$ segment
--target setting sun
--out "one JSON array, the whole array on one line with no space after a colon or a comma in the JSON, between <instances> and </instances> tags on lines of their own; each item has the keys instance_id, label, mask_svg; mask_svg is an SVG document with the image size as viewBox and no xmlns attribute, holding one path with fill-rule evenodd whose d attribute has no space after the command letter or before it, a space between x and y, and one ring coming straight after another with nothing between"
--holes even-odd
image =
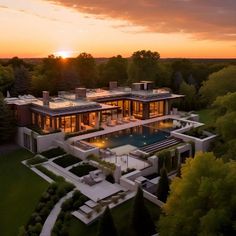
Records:
<instances>
[{"instance_id":1,"label":"setting sun","mask_svg":"<svg viewBox=\"0 0 236 236\"><path fill-rule=\"evenodd\" d=\"M56 58L57 57L60 57L64 59L65 59L72 56L72 53L69 51L59 51L55 53Z\"/></svg>"}]
</instances>

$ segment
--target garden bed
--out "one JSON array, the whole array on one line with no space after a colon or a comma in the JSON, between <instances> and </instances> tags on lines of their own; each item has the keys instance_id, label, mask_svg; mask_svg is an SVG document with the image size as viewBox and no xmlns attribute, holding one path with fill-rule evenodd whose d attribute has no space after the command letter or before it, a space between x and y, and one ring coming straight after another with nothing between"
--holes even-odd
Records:
<instances>
[{"instance_id":1,"label":"garden bed","mask_svg":"<svg viewBox=\"0 0 236 236\"><path fill-rule=\"evenodd\" d=\"M27 160L26 163L28 165L34 165L42 163L47 161L48 159L42 156L36 155L36 156L32 158Z\"/></svg>"},{"instance_id":2,"label":"garden bed","mask_svg":"<svg viewBox=\"0 0 236 236\"><path fill-rule=\"evenodd\" d=\"M194 129L190 129L190 130L183 133L183 134L197 138L202 139L209 137L205 134L204 135L204 131L201 129L196 128Z\"/></svg>"},{"instance_id":3,"label":"garden bed","mask_svg":"<svg viewBox=\"0 0 236 236\"><path fill-rule=\"evenodd\" d=\"M64 153L65 155L65 152L62 148L58 147L56 148L50 149L41 153L41 155L42 155L49 159L59 156L63 155Z\"/></svg>"},{"instance_id":4,"label":"garden bed","mask_svg":"<svg viewBox=\"0 0 236 236\"><path fill-rule=\"evenodd\" d=\"M84 164L82 165L81 165L71 168L70 171L71 172L76 175L80 177L90 174L88 173L91 171L97 170L97 168L92 166L88 164Z\"/></svg>"},{"instance_id":5,"label":"garden bed","mask_svg":"<svg viewBox=\"0 0 236 236\"><path fill-rule=\"evenodd\" d=\"M69 155L66 155L62 157L58 158L52 161L55 163L60 166L64 168L75 164L80 162L83 161L78 158L72 155L68 154Z\"/></svg>"}]
</instances>

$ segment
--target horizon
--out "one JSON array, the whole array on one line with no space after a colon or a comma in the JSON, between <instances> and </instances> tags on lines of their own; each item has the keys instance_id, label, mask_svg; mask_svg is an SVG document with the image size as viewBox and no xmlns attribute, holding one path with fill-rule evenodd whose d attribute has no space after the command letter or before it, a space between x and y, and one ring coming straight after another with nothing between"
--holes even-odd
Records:
<instances>
[{"instance_id":1,"label":"horizon","mask_svg":"<svg viewBox=\"0 0 236 236\"><path fill-rule=\"evenodd\" d=\"M173 2L168 0L163 3L159 1L154 2L149 0L131 1L114 2L106 1L101 2L78 0L30 0L26 3L22 0L3 0L0 4L2 27L3 34L0 39L0 58L6 59L16 56L22 58L42 58L52 54L64 57L73 57L83 52L88 52L96 58L108 58L118 54L129 58L133 52L142 49L160 52L161 58L217 59L234 59L236 54L236 29L235 25L236 19L235 12L236 4L230 0L223 1L215 0L213 5L211 1L198 2L194 0L180 0Z\"/></svg>"}]
</instances>

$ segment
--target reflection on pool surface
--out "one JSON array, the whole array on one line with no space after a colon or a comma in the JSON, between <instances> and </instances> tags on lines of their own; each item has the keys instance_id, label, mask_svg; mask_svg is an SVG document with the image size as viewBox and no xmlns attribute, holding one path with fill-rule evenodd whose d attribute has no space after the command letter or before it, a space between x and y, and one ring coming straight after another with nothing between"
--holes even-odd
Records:
<instances>
[{"instance_id":1,"label":"reflection on pool surface","mask_svg":"<svg viewBox=\"0 0 236 236\"><path fill-rule=\"evenodd\" d=\"M166 119L166 120L155 122L140 126L138 126L122 130L107 134L88 139L84 140L100 148L112 148L128 144L138 147L140 147L160 141L164 140L165 139L169 136L169 131L173 129L173 120L169 119Z\"/></svg>"}]
</instances>

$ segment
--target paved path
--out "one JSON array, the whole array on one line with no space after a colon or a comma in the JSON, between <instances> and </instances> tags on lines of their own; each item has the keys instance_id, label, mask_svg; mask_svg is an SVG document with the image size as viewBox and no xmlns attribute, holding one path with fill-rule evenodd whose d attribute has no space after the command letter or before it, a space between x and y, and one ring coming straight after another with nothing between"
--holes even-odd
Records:
<instances>
[{"instance_id":1,"label":"paved path","mask_svg":"<svg viewBox=\"0 0 236 236\"><path fill-rule=\"evenodd\" d=\"M74 191L72 191L67 194L67 195L60 199L58 203L56 204L47 218L43 226L40 236L50 236L55 223L58 216L61 210L61 206L63 202L67 199L71 198L73 194Z\"/></svg>"}]
</instances>

